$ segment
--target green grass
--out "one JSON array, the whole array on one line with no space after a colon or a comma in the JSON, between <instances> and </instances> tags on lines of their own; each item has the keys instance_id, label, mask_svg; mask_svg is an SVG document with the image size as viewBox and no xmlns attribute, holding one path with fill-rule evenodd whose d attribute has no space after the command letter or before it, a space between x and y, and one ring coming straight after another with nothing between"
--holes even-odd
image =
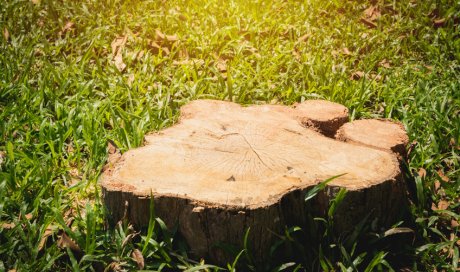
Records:
<instances>
[{"instance_id":1,"label":"green grass","mask_svg":"<svg viewBox=\"0 0 460 272\"><path fill-rule=\"evenodd\" d=\"M303 231L289 228L281 240L305 248L305 255L265 268L270 269L347 270L387 270L388 266L399 267L398 256L409 256L403 267L426 271L438 270L452 271L458 268L459 250L460 192L459 157L460 149L460 4L455 0L419 1L323 1L319 0L293 1L216 1L179 1L102 0L60 1L0 0L0 124L0 271L101 270L108 267L132 270L138 267L130 252L141 249L147 269L210 269L205 261L189 259L183 241L162 227L161 221L152 221L148 232L137 233L124 222L111 231L105 227L105 216L97 181L107 156L107 141L112 139L123 151L142 145L144 134L174 124L180 106L194 99L205 98L229 100L243 104L266 103L290 104L308 99L322 98L341 103L350 108L351 118L386 117L402 121L414 145L406 169L412 198L410 218L403 223L415 231L414 239L407 244L403 254L387 247L390 243L374 244L374 250L359 246L369 241L361 235L347 243L327 231L332 221L312 222L323 227L312 246L303 245L290 234ZM120 50L126 68L121 72L114 64L111 45L114 38L127 36L127 43ZM168 44L169 54L152 46L157 28L167 35L176 35L180 41ZM373 2L382 13L371 28L360 21L363 13ZM234 265L229 264L229 268L252 269L250 260L244 252ZM351 79L354 72L364 72L360 79ZM373 235L379 239L385 236L380 232ZM440 202L446 209L434 209ZM197 61L184 61L184 55ZM226 61L226 71L220 66Z\"/></svg>"}]
</instances>

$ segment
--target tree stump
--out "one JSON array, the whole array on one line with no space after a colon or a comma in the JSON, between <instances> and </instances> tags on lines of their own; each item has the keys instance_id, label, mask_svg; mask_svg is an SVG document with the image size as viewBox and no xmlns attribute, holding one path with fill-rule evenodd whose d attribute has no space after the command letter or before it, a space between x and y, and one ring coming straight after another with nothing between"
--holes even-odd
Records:
<instances>
[{"instance_id":1,"label":"tree stump","mask_svg":"<svg viewBox=\"0 0 460 272\"><path fill-rule=\"evenodd\" d=\"M345 188L349 191L333 219L338 232L351 231L358 222L370 213L383 226L393 223L405 201L404 184L397 155L391 151L401 152L392 145L374 144L403 136L402 146L407 143L404 130L382 132L373 126L360 125L358 129L348 129L348 115L347 109L339 104L317 100L306 101L293 107L269 105L243 107L235 103L209 100L196 100L182 107L180 121L174 126L146 136L145 146L127 151L119 160L105 168L101 181L104 201L113 224L124 217L137 227L148 226L149 218L150 195L154 196L155 213L170 227L178 225L178 230L186 240L194 256L207 257L211 260L220 263L228 261L226 255L214 246L225 243L241 246L246 230L250 227L252 254L263 260L275 238L274 233L281 233L286 225L305 225L308 213L325 214L331 199L340 188ZM322 181L339 174L345 174L330 182L326 190L314 199L314 210L307 210L304 201L306 191ZM394 123L379 120L386 126Z\"/></svg>"}]
</instances>

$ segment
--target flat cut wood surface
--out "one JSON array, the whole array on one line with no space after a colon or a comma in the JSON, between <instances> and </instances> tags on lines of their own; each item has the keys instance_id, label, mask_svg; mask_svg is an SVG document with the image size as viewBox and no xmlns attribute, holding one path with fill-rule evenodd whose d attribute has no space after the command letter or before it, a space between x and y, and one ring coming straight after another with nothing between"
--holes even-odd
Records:
<instances>
[{"instance_id":1,"label":"flat cut wood surface","mask_svg":"<svg viewBox=\"0 0 460 272\"><path fill-rule=\"evenodd\" d=\"M212 205L254 208L275 203L286 193L293 190L310 186L333 176L346 173L334 181L329 185L343 187L354 190L368 187L392 179L399 174L399 164L392 154L364 146L346 143L326 137L314 130L304 126L305 120L322 121L326 127L329 120L343 119L344 110L338 104L322 101L311 101L295 108L271 105L242 107L234 103L208 100L190 102L182 109L180 123L160 132L148 135L145 146L126 152L113 170L104 174L102 185L109 190L130 191L137 195L167 195L194 200ZM326 113L322 115L318 113L322 107ZM316 113L312 114L309 107Z\"/></svg>"}]
</instances>

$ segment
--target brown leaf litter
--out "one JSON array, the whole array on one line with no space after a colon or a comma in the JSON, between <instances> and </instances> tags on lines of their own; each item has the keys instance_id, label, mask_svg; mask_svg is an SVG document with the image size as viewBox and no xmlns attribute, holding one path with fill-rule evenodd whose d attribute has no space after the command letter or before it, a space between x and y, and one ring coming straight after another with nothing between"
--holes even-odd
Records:
<instances>
[{"instance_id":1,"label":"brown leaf litter","mask_svg":"<svg viewBox=\"0 0 460 272\"><path fill-rule=\"evenodd\" d=\"M134 249L131 255L131 256L135 261L137 264L139 269L142 270L144 267L144 258L141 251L137 249Z\"/></svg>"},{"instance_id":2,"label":"brown leaf litter","mask_svg":"<svg viewBox=\"0 0 460 272\"><path fill-rule=\"evenodd\" d=\"M117 69L121 72L126 68L126 64L123 62L122 51L124 48L126 44L128 36L126 35L122 36L120 36L115 38L112 42L111 44L112 52L112 59Z\"/></svg>"}]
</instances>

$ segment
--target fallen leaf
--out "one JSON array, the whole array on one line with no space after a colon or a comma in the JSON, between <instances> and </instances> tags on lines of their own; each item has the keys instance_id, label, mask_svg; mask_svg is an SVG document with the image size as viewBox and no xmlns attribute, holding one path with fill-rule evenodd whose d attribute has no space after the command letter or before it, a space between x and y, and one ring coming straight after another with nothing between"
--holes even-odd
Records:
<instances>
[{"instance_id":1,"label":"fallen leaf","mask_svg":"<svg viewBox=\"0 0 460 272\"><path fill-rule=\"evenodd\" d=\"M443 27L446 23L446 18L437 18L439 19L434 19L433 22L434 27L438 28Z\"/></svg>"},{"instance_id":2,"label":"fallen leaf","mask_svg":"<svg viewBox=\"0 0 460 272\"><path fill-rule=\"evenodd\" d=\"M376 81L381 81L383 79L382 76L374 73L371 73L369 76L370 78Z\"/></svg>"},{"instance_id":3,"label":"fallen leaf","mask_svg":"<svg viewBox=\"0 0 460 272\"><path fill-rule=\"evenodd\" d=\"M350 77L351 80L358 80L364 77L365 73L364 75L364 72L360 71L357 71L353 73Z\"/></svg>"},{"instance_id":4,"label":"fallen leaf","mask_svg":"<svg viewBox=\"0 0 460 272\"><path fill-rule=\"evenodd\" d=\"M311 37L311 33L306 33L308 34L305 34L298 38L297 42L302 43L300 42L305 42Z\"/></svg>"},{"instance_id":5,"label":"fallen leaf","mask_svg":"<svg viewBox=\"0 0 460 272\"><path fill-rule=\"evenodd\" d=\"M177 61L173 61L173 63L172 63L174 66L187 65L200 67L204 65L205 63L205 61L201 59L184 59L186 60Z\"/></svg>"},{"instance_id":6,"label":"fallen leaf","mask_svg":"<svg viewBox=\"0 0 460 272\"><path fill-rule=\"evenodd\" d=\"M426 170L423 168L419 168L418 170L418 174L422 179L426 177Z\"/></svg>"},{"instance_id":7,"label":"fallen leaf","mask_svg":"<svg viewBox=\"0 0 460 272\"><path fill-rule=\"evenodd\" d=\"M41 18L40 18L37 23L39 25L37 26L43 27L45 23L45 21Z\"/></svg>"},{"instance_id":8,"label":"fallen leaf","mask_svg":"<svg viewBox=\"0 0 460 272\"><path fill-rule=\"evenodd\" d=\"M163 55L169 55L170 53L170 51L168 47L165 47L154 41L150 41L149 43L149 47L151 52L156 55L160 54Z\"/></svg>"},{"instance_id":9,"label":"fallen leaf","mask_svg":"<svg viewBox=\"0 0 460 272\"><path fill-rule=\"evenodd\" d=\"M44 247L49 237L54 233L54 229L50 226L48 226L45 230L40 240L38 247L38 251L42 250Z\"/></svg>"},{"instance_id":10,"label":"fallen leaf","mask_svg":"<svg viewBox=\"0 0 460 272\"><path fill-rule=\"evenodd\" d=\"M132 257L136 262L138 266L138 267L141 271L144 267L144 258L140 250L136 249L134 249L132 253Z\"/></svg>"},{"instance_id":11,"label":"fallen leaf","mask_svg":"<svg viewBox=\"0 0 460 272\"><path fill-rule=\"evenodd\" d=\"M456 228L456 227L460 226L460 225L457 220L453 219L451 221L451 226L452 228Z\"/></svg>"},{"instance_id":12,"label":"fallen leaf","mask_svg":"<svg viewBox=\"0 0 460 272\"><path fill-rule=\"evenodd\" d=\"M33 217L34 216L30 213L29 213L24 216L27 220L31 220Z\"/></svg>"},{"instance_id":13,"label":"fallen leaf","mask_svg":"<svg viewBox=\"0 0 460 272\"><path fill-rule=\"evenodd\" d=\"M69 237L68 238L67 234L64 232L63 231L58 241L57 242L57 246L62 249L67 248L68 248L74 252L74 253L81 254L82 252L82 251L78 245Z\"/></svg>"},{"instance_id":14,"label":"fallen leaf","mask_svg":"<svg viewBox=\"0 0 460 272\"><path fill-rule=\"evenodd\" d=\"M239 35L243 37L243 39L247 40L245 41L250 41L252 37L251 33L245 30L242 30L238 32ZM230 39L231 41L231 36Z\"/></svg>"},{"instance_id":15,"label":"fallen leaf","mask_svg":"<svg viewBox=\"0 0 460 272\"><path fill-rule=\"evenodd\" d=\"M128 86L131 87L132 87L132 83L134 82L135 78L134 74L130 74L128 77L127 82Z\"/></svg>"},{"instance_id":16,"label":"fallen leaf","mask_svg":"<svg viewBox=\"0 0 460 272\"><path fill-rule=\"evenodd\" d=\"M126 68L126 64L123 62L122 51L127 41L127 37L126 35L124 36L116 37L112 42L111 44L113 61L117 69L121 72Z\"/></svg>"},{"instance_id":17,"label":"fallen leaf","mask_svg":"<svg viewBox=\"0 0 460 272\"><path fill-rule=\"evenodd\" d=\"M73 22L69 21L62 27L62 28L60 32L59 33L60 37L61 36L66 33L72 30L73 30L73 29L75 25Z\"/></svg>"},{"instance_id":18,"label":"fallen leaf","mask_svg":"<svg viewBox=\"0 0 460 272\"><path fill-rule=\"evenodd\" d=\"M181 14L179 14L178 17L181 21L187 21L187 17L185 15Z\"/></svg>"},{"instance_id":19,"label":"fallen leaf","mask_svg":"<svg viewBox=\"0 0 460 272\"><path fill-rule=\"evenodd\" d=\"M216 69L217 68L219 72L226 72L227 70L227 68L226 61L222 60L218 60L216 65Z\"/></svg>"},{"instance_id":20,"label":"fallen leaf","mask_svg":"<svg viewBox=\"0 0 460 272\"><path fill-rule=\"evenodd\" d=\"M379 62L379 66L382 67L387 68L387 69L391 67L390 62L386 59L383 60Z\"/></svg>"},{"instance_id":21,"label":"fallen leaf","mask_svg":"<svg viewBox=\"0 0 460 272\"><path fill-rule=\"evenodd\" d=\"M138 60L142 59L145 53L144 50L139 50L141 51L138 51L135 57L136 60Z\"/></svg>"},{"instance_id":22,"label":"fallen leaf","mask_svg":"<svg viewBox=\"0 0 460 272\"><path fill-rule=\"evenodd\" d=\"M132 233L128 235L127 235L124 240L123 239L122 246L120 247L124 248L133 238L139 234L140 233Z\"/></svg>"},{"instance_id":23,"label":"fallen leaf","mask_svg":"<svg viewBox=\"0 0 460 272\"><path fill-rule=\"evenodd\" d=\"M364 18L361 18L360 21L370 28L377 28L377 25L371 21Z\"/></svg>"},{"instance_id":24,"label":"fallen leaf","mask_svg":"<svg viewBox=\"0 0 460 272\"><path fill-rule=\"evenodd\" d=\"M435 209L432 210L446 210L449 206L449 202L448 202L444 200L440 200L435 208Z\"/></svg>"},{"instance_id":25,"label":"fallen leaf","mask_svg":"<svg viewBox=\"0 0 460 272\"><path fill-rule=\"evenodd\" d=\"M121 155L121 153L118 147L112 140L108 140L108 147L109 161L114 161L114 159L118 160L118 159Z\"/></svg>"},{"instance_id":26,"label":"fallen leaf","mask_svg":"<svg viewBox=\"0 0 460 272\"><path fill-rule=\"evenodd\" d=\"M166 55L169 55L170 53L170 49L167 47L162 47L161 50L163 51L160 51Z\"/></svg>"},{"instance_id":27,"label":"fallen leaf","mask_svg":"<svg viewBox=\"0 0 460 272\"><path fill-rule=\"evenodd\" d=\"M9 41L10 35L8 29L5 27L4 26L3 32L3 36L5 40L5 41Z\"/></svg>"},{"instance_id":28,"label":"fallen leaf","mask_svg":"<svg viewBox=\"0 0 460 272\"><path fill-rule=\"evenodd\" d=\"M390 229L386 231L385 231L384 235L385 237L397 234L413 233L415 232L411 229L406 227L397 227L395 228Z\"/></svg>"},{"instance_id":29,"label":"fallen leaf","mask_svg":"<svg viewBox=\"0 0 460 272\"><path fill-rule=\"evenodd\" d=\"M446 176L442 170L438 170L437 172L439 176L442 180L442 181L447 182L449 182L449 178Z\"/></svg>"},{"instance_id":30,"label":"fallen leaf","mask_svg":"<svg viewBox=\"0 0 460 272\"><path fill-rule=\"evenodd\" d=\"M162 47L157 43L154 41L149 41L148 45L151 50L153 54L158 54L161 50Z\"/></svg>"},{"instance_id":31,"label":"fallen leaf","mask_svg":"<svg viewBox=\"0 0 460 272\"><path fill-rule=\"evenodd\" d=\"M407 156L409 159L410 155L418 144L419 143L415 140L413 140L409 146L408 148L407 155Z\"/></svg>"},{"instance_id":32,"label":"fallen leaf","mask_svg":"<svg viewBox=\"0 0 460 272\"><path fill-rule=\"evenodd\" d=\"M158 29L156 29L155 32L155 39L156 41L160 41L160 42L164 40L165 40L166 37L164 33L163 33Z\"/></svg>"},{"instance_id":33,"label":"fallen leaf","mask_svg":"<svg viewBox=\"0 0 460 272\"><path fill-rule=\"evenodd\" d=\"M14 223L8 223L4 222L6 223L1 223L0 226L1 226L0 228L9 230L12 229L16 226Z\"/></svg>"},{"instance_id":34,"label":"fallen leaf","mask_svg":"<svg viewBox=\"0 0 460 272\"><path fill-rule=\"evenodd\" d=\"M370 6L370 7L363 11L363 15L366 16L364 17L370 21L374 21L378 19L381 15L381 13L378 7L376 6Z\"/></svg>"},{"instance_id":35,"label":"fallen leaf","mask_svg":"<svg viewBox=\"0 0 460 272\"><path fill-rule=\"evenodd\" d=\"M449 142L449 146L451 147L455 147L456 145L456 140L453 138L451 138Z\"/></svg>"},{"instance_id":36,"label":"fallen leaf","mask_svg":"<svg viewBox=\"0 0 460 272\"><path fill-rule=\"evenodd\" d=\"M351 55L352 54L349 50L349 49L345 47L345 48L342 49L342 53L345 55Z\"/></svg>"},{"instance_id":37,"label":"fallen leaf","mask_svg":"<svg viewBox=\"0 0 460 272\"><path fill-rule=\"evenodd\" d=\"M34 4L40 4L40 0L32 0L30 1Z\"/></svg>"},{"instance_id":38,"label":"fallen leaf","mask_svg":"<svg viewBox=\"0 0 460 272\"><path fill-rule=\"evenodd\" d=\"M118 262L113 262L109 264L104 270L104 272L119 272L124 271L121 266Z\"/></svg>"},{"instance_id":39,"label":"fallen leaf","mask_svg":"<svg viewBox=\"0 0 460 272\"><path fill-rule=\"evenodd\" d=\"M300 61L301 59L301 55L295 48L292 52L292 54L297 61Z\"/></svg>"},{"instance_id":40,"label":"fallen leaf","mask_svg":"<svg viewBox=\"0 0 460 272\"><path fill-rule=\"evenodd\" d=\"M73 223L74 219L75 220L74 216L75 217L73 213L74 213L74 209L72 208L69 209L64 212L63 217L65 221L66 226L68 226L70 228ZM74 203L75 205L75 202Z\"/></svg>"},{"instance_id":41,"label":"fallen leaf","mask_svg":"<svg viewBox=\"0 0 460 272\"><path fill-rule=\"evenodd\" d=\"M437 180L434 182L434 185L435 191L438 191L441 186L440 182Z\"/></svg>"},{"instance_id":42,"label":"fallen leaf","mask_svg":"<svg viewBox=\"0 0 460 272\"><path fill-rule=\"evenodd\" d=\"M6 156L6 153L2 151L0 151L0 167L2 163L3 163Z\"/></svg>"},{"instance_id":43,"label":"fallen leaf","mask_svg":"<svg viewBox=\"0 0 460 272\"><path fill-rule=\"evenodd\" d=\"M118 53L114 58L114 63L117 69L121 72L125 69L127 65L123 62L122 54L120 53Z\"/></svg>"},{"instance_id":44,"label":"fallen leaf","mask_svg":"<svg viewBox=\"0 0 460 272\"><path fill-rule=\"evenodd\" d=\"M179 38L175 35L166 35L166 40L169 42L173 43L179 41Z\"/></svg>"},{"instance_id":45,"label":"fallen leaf","mask_svg":"<svg viewBox=\"0 0 460 272\"><path fill-rule=\"evenodd\" d=\"M117 37L113 40L111 44L112 52L112 56L115 57L118 53L120 51L123 49L127 41L127 36L125 35L126 36L121 36Z\"/></svg>"}]
</instances>

